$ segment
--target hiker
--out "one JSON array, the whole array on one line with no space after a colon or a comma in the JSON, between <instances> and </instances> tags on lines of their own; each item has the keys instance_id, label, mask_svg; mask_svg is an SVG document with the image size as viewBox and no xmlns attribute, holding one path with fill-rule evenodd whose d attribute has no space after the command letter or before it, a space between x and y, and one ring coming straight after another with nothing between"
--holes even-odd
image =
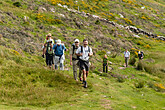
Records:
<instances>
[{"instance_id":1,"label":"hiker","mask_svg":"<svg viewBox=\"0 0 165 110\"><path fill-rule=\"evenodd\" d=\"M52 48L53 48L53 44L52 40L49 40L46 47L46 63L49 67L51 70L51 67L53 68L53 71L54 69L54 57L53 59L54 55L54 52ZM52 66L52 64L53 66L53 67Z\"/></svg>"},{"instance_id":2,"label":"hiker","mask_svg":"<svg viewBox=\"0 0 165 110\"><path fill-rule=\"evenodd\" d=\"M124 55L126 67L128 67L128 62L130 58L130 52L126 49L125 48Z\"/></svg>"},{"instance_id":3,"label":"hiker","mask_svg":"<svg viewBox=\"0 0 165 110\"><path fill-rule=\"evenodd\" d=\"M42 57L44 58L46 53L46 48L48 41L52 40L50 41L52 41L52 45L54 45L54 40L51 38L52 36L50 32L47 36L46 34L46 38L44 42L43 51Z\"/></svg>"},{"instance_id":4,"label":"hiker","mask_svg":"<svg viewBox=\"0 0 165 110\"><path fill-rule=\"evenodd\" d=\"M85 88L87 88L87 83L86 79L88 75L89 69L89 57L93 55L92 49L88 46L88 42L85 38L83 41L83 46L79 47L76 52L76 55L79 56L80 66L80 68L83 72L83 83Z\"/></svg>"},{"instance_id":5,"label":"hiker","mask_svg":"<svg viewBox=\"0 0 165 110\"><path fill-rule=\"evenodd\" d=\"M55 41L57 42L56 43L53 47L53 48L55 55L54 57L55 69L58 69L58 64L60 64L60 70L64 70L64 51L68 51L67 50L64 45L61 44L61 40L59 39Z\"/></svg>"},{"instance_id":6,"label":"hiker","mask_svg":"<svg viewBox=\"0 0 165 110\"><path fill-rule=\"evenodd\" d=\"M108 73L108 59L106 54L105 53L103 60L103 71L104 73L106 68L106 73Z\"/></svg>"},{"instance_id":7,"label":"hiker","mask_svg":"<svg viewBox=\"0 0 165 110\"><path fill-rule=\"evenodd\" d=\"M143 52L141 51L142 52L139 51L138 53L139 61L143 59Z\"/></svg>"},{"instance_id":8,"label":"hiker","mask_svg":"<svg viewBox=\"0 0 165 110\"><path fill-rule=\"evenodd\" d=\"M77 71L79 67L79 77L80 81L82 81L81 72L79 60L79 58L76 54L77 49L80 47L79 42L78 38L77 40L76 38L74 41L74 45L73 43L72 46L70 50L70 65L73 65L73 75L75 80L78 81L77 76Z\"/></svg>"},{"instance_id":9,"label":"hiker","mask_svg":"<svg viewBox=\"0 0 165 110\"><path fill-rule=\"evenodd\" d=\"M54 43L54 41L51 37L51 33L49 33L46 37L46 38L44 42L43 50L43 56L42 54L43 59L45 56L44 55L46 55L46 62L47 66L49 66L50 70L52 65L53 65L53 70L54 68L54 64L53 53L54 53L52 48Z\"/></svg>"}]
</instances>

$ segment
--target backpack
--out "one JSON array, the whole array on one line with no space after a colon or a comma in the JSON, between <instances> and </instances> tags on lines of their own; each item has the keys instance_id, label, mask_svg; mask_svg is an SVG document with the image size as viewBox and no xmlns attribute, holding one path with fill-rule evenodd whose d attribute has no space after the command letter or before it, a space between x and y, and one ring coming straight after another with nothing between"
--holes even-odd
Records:
<instances>
[{"instance_id":1,"label":"backpack","mask_svg":"<svg viewBox=\"0 0 165 110\"><path fill-rule=\"evenodd\" d=\"M54 54L57 50L57 44L55 44L55 48L54 51L55 49ZM62 49L64 49L64 45L62 45ZM61 47L61 44L60 45Z\"/></svg>"},{"instance_id":2,"label":"backpack","mask_svg":"<svg viewBox=\"0 0 165 110\"><path fill-rule=\"evenodd\" d=\"M50 50L50 48L48 47L50 47L49 43L47 43L46 52L46 54L49 54ZM52 52L52 54L53 54L53 53Z\"/></svg>"},{"instance_id":3,"label":"backpack","mask_svg":"<svg viewBox=\"0 0 165 110\"><path fill-rule=\"evenodd\" d=\"M81 46L81 53L83 53L83 46ZM90 54L90 47L88 45L88 51Z\"/></svg>"},{"instance_id":4,"label":"backpack","mask_svg":"<svg viewBox=\"0 0 165 110\"><path fill-rule=\"evenodd\" d=\"M75 44L72 44L73 50L72 56L73 55L76 48ZM78 49L80 46L77 48Z\"/></svg>"}]
</instances>

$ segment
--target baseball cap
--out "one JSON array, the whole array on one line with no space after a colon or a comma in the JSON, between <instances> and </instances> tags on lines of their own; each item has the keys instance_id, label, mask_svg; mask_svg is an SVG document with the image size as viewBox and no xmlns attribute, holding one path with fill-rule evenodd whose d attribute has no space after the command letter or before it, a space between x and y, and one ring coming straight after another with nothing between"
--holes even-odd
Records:
<instances>
[{"instance_id":1,"label":"baseball cap","mask_svg":"<svg viewBox=\"0 0 165 110\"><path fill-rule=\"evenodd\" d=\"M74 42L79 42L79 39L75 39Z\"/></svg>"}]
</instances>

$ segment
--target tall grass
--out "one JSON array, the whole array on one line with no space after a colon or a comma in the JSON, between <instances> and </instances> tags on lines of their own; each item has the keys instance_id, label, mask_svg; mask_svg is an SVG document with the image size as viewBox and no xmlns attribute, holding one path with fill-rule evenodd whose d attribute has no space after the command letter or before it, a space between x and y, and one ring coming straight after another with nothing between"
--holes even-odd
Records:
<instances>
[{"instance_id":1,"label":"tall grass","mask_svg":"<svg viewBox=\"0 0 165 110\"><path fill-rule=\"evenodd\" d=\"M8 104L12 104L20 106L30 105L37 106L47 106L53 103L57 103L64 102L68 101L69 98L75 94L77 94L80 89L81 91L81 87L74 81L72 77L68 75L70 73L67 71L63 71L63 75L61 71L54 71L46 69L45 69L40 65L43 64L43 61L38 59L37 57L31 56L31 59L26 58L26 56L22 57L14 54L10 51L7 49L2 49L1 47L0 56L1 56L0 61L0 69L1 67L0 74L0 94L0 101L5 103ZM35 61L39 61L34 63L33 58L37 60ZM6 56L2 55L4 52Z\"/></svg>"}]
</instances>

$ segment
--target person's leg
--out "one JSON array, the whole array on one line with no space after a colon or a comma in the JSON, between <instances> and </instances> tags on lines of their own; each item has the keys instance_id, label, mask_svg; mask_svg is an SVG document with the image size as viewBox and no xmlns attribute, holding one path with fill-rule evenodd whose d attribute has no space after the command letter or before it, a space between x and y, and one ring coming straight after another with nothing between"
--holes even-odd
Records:
<instances>
[{"instance_id":1,"label":"person's leg","mask_svg":"<svg viewBox=\"0 0 165 110\"><path fill-rule=\"evenodd\" d=\"M53 55L51 53L50 58L50 69L52 69L52 67L54 71L54 67ZM53 64L53 68L52 66Z\"/></svg>"},{"instance_id":2,"label":"person's leg","mask_svg":"<svg viewBox=\"0 0 165 110\"><path fill-rule=\"evenodd\" d=\"M86 79L86 70L85 69L81 70L83 71L83 80L85 83Z\"/></svg>"},{"instance_id":3,"label":"person's leg","mask_svg":"<svg viewBox=\"0 0 165 110\"><path fill-rule=\"evenodd\" d=\"M126 67L128 67L128 59L130 58L126 58Z\"/></svg>"},{"instance_id":4,"label":"person's leg","mask_svg":"<svg viewBox=\"0 0 165 110\"><path fill-rule=\"evenodd\" d=\"M48 66L49 65L48 62L48 54L46 54L46 65Z\"/></svg>"},{"instance_id":5,"label":"person's leg","mask_svg":"<svg viewBox=\"0 0 165 110\"><path fill-rule=\"evenodd\" d=\"M127 58L125 56L125 64L127 68Z\"/></svg>"},{"instance_id":6,"label":"person's leg","mask_svg":"<svg viewBox=\"0 0 165 110\"><path fill-rule=\"evenodd\" d=\"M54 64L54 55L52 55L51 59L52 57L52 69L54 70L55 69Z\"/></svg>"},{"instance_id":7,"label":"person's leg","mask_svg":"<svg viewBox=\"0 0 165 110\"><path fill-rule=\"evenodd\" d=\"M51 58L50 54L48 60L49 68L50 70L52 65L51 60Z\"/></svg>"},{"instance_id":8,"label":"person's leg","mask_svg":"<svg viewBox=\"0 0 165 110\"><path fill-rule=\"evenodd\" d=\"M62 56L60 59L60 70L64 70L64 60Z\"/></svg>"},{"instance_id":9,"label":"person's leg","mask_svg":"<svg viewBox=\"0 0 165 110\"><path fill-rule=\"evenodd\" d=\"M79 68L79 77L80 81L82 81L82 77L81 77L83 73L82 72L81 68L80 67L80 61L78 61L77 64L77 68Z\"/></svg>"},{"instance_id":10,"label":"person's leg","mask_svg":"<svg viewBox=\"0 0 165 110\"><path fill-rule=\"evenodd\" d=\"M58 56L54 56L54 59L55 69L59 69L58 68L59 57Z\"/></svg>"},{"instance_id":11,"label":"person's leg","mask_svg":"<svg viewBox=\"0 0 165 110\"><path fill-rule=\"evenodd\" d=\"M72 61L73 65L73 75L75 80L77 80L77 61L75 60Z\"/></svg>"},{"instance_id":12,"label":"person's leg","mask_svg":"<svg viewBox=\"0 0 165 110\"><path fill-rule=\"evenodd\" d=\"M87 77L88 76L89 68L89 62L85 62L84 64L85 64L86 76Z\"/></svg>"},{"instance_id":13,"label":"person's leg","mask_svg":"<svg viewBox=\"0 0 165 110\"><path fill-rule=\"evenodd\" d=\"M103 72L105 72L105 65L103 63Z\"/></svg>"},{"instance_id":14,"label":"person's leg","mask_svg":"<svg viewBox=\"0 0 165 110\"><path fill-rule=\"evenodd\" d=\"M87 88L87 83L86 79L88 75L88 70L87 72L84 68L83 73L83 78L84 88Z\"/></svg>"},{"instance_id":15,"label":"person's leg","mask_svg":"<svg viewBox=\"0 0 165 110\"><path fill-rule=\"evenodd\" d=\"M108 73L108 64L106 67L106 73Z\"/></svg>"},{"instance_id":16,"label":"person's leg","mask_svg":"<svg viewBox=\"0 0 165 110\"><path fill-rule=\"evenodd\" d=\"M89 62L87 61L88 62L84 62L85 70L83 73L85 74L83 74L84 78L84 87L87 88L87 83L86 78L88 77L89 69Z\"/></svg>"}]
</instances>

